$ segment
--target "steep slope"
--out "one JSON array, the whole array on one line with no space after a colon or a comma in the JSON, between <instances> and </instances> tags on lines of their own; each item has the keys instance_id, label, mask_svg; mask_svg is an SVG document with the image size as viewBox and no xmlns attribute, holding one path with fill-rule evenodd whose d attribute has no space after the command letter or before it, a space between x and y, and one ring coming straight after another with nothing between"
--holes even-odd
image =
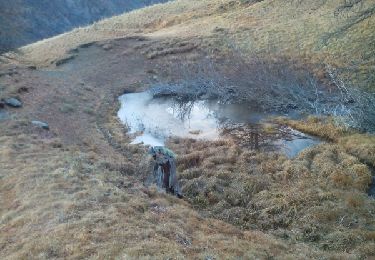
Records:
<instances>
[{"instance_id":1,"label":"steep slope","mask_svg":"<svg viewBox=\"0 0 375 260\"><path fill-rule=\"evenodd\" d=\"M335 126L333 119L311 117L298 121L278 119L278 123L321 137L325 142L318 146L301 152L296 158L286 158L283 154L262 152L229 140L210 142L173 138L167 143L178 155L178 172L185 198L180 200L160 192L146 183L152 168L152 163L143 145L132 145L126 131L117 118L118 96L125 93L147 90L156 84L172 86L176 82L186 91L198 85L220 89L221 78L228 79L229 93L235 93L236 89L242 87L256 97L269 96L280 102L282 92L274 92L279 84L285 83L285 90L298 90L299 76L314 75L312 82L321 82L323 89L331 90L327 67L334 68L341 78L352 81L348 88L357 86L372 90L374 60L372 0L294 1L270 0L258 1L200 0L180 0L138 10L23 47L16 53L8 53L0 59L0 98L17 97L24 103L22 108L0 107L0 259L36 258L93 259L306 259L372 259L375 255L375 200L367 194L375 164L375 140L373 135ZM32 119L49 123L49 132L32 124ZM265 124L265 130L272 134L273 126ZM295 74L282 74L291 70Z\"/></svg>"},{"instance_id":2,"label":"steep slope","mask_svg":"<svg viewBox=\"0 0 375 260\"><path fill-rule=\"evenodd\" d=\"M20 46L59 34L80 26L90 24L101 19L156 3L165 2L167 0L143 0L139 1L127 0L112 0L108 1L98 0L61 0L44 1L34 0L16 0L14 1L0 0L0 51Z\"/></svg>"},{"instance_id":3,"label":"steep slope","mask_svg":"<svg viewBox=\"0 0 375 260\"><path fill-rule=\"evenodd\" d=\"M167 43L132 37L114 41L94 44L76 50L76 57L55 68L50 67L39 70L32 68L1 65L0 85L7 91L12 87L15 95L23 101L23 109L5 109L10 118L1 121L0 148L0 259L36 258L41 259L61 258L134 259L138 258L155 259L175 258L260 259L270 258L287 259L356 259L374 255L375 202L364 193L369 183L369 169L343 148L336 145L326 144L303 153L297 158L290 160L281 155L260 153L242 148L228 141L209 142L175 139L169 145L178 155L179 172L186 198L180 200L143 185L153 166L143 146L129 144L130 140L117 118L117 97L124 92L140 91L168 71L167 66L176 66L176 60L198 62L193 58L203 56L202 52L195 50L148 59L147 50ZM358 137L357 150L350 151L371 162L374 158L374 142L366 148ZM49 122L50 130L41 129L31 124L32 119ZM337 137L344 133L337 131L332 134ZM349 136L345 144L352 141Z\"/></svg>"}]
</instances>

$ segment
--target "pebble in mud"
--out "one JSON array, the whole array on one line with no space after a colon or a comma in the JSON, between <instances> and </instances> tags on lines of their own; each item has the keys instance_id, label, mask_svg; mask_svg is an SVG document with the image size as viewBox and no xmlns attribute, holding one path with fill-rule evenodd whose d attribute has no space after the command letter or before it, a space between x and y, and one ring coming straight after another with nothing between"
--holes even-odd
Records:
<instances>
[{"instance_id":1,"label":"pebble in mud","mask_svg":"<svg viewBox=\"0 0 375 260\"><path fill-rule=\"evenodd\" d=\"M34 126L47 130L49 130L49 125L47 123L40 121L33 121L31 122Z\"/></svg>"},{"instance_id":2,"label":"pebble in mud","mask_svg":"<svg viewBox=\"0 0 375 260\"><path fill-rule=\"evenodd\" d=\"M4 102L7 105L11 107L17 108L22 107L22 102L16 98L7 98L9 99L5 99Z\"/></svg>"}]
</instances>

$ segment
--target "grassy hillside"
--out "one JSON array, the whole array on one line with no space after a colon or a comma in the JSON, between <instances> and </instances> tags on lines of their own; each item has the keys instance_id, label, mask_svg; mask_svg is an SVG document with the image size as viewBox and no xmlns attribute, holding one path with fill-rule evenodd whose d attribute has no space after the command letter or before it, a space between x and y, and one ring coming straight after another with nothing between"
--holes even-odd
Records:
<instances>
[{"instance_id":1,"label":"grassy hillside","mask_svg":"<svg viewBox=\"0 0 375 260\"><path fill-rule=\"evenodd\" d=\"M255 1L196 1L179 0L169 3L140 10L99 22L90 27L78 29L61 36L23 48L26 59L39 65L45 65L65 55L71 49L83 43L132 35L139 34L157 38L169 38L173 37L190 39L198 37L204 41L203 49L211 49L218 48L221 52L234 46L247 56L260 55L276 59L284 57L300 60L304 64L313 64L319 75L324 74L324 67L328 64L339 69L340 75L356 86L369 90L373 90L375 85L374 72L375 35L372 26L375 21L375 6L371 0L351 1L336 0L322 1L277 1L273 0Z\"/></svg>"},{"instance_id":2,"label":"grassy hillside","mask_svg":"<svg viewBox=\"0 0 375 260\"><path fill-rule=\"evenodd\" d=\"M139 1L123 0L113 0L109 1L95 0L79 0L71 1L57 0L46 1L18 0L12 1L0 0L0 14L1 18L0 23L0 52L15 48L43 39L68 31L76 27L90 24L101 19L156 3L165 2L161 0L143 0Z\"/></svg>"},{"instance_id":3,"label":"grassy hillside","mask_svg":"<svg viewBox=\"0 0 375 260\"><path fill-rule=\"evenodd\" d=\"M161 5L157 5L98 22L88 28L78 28L71 32L24 47L17 53L8 53L0 59L0 99L14 96L23 102L22 108L0 108L0 259L9 259L216 259L370 259L375 257L375 200L367 194L375 165L375 136L336 126L331 118L323 119L312 117L297 121L279 118L275 122L322 138L326 142L302 152L295 158L288 158L282 154L252 150L230 139L212 142L172 138L167 145L178 154L178 171L185 198L181 200L160 192L153 186L145 185L153 165L143 145L131 145L126 130L117 120L118 96L125 92L143 91L156 83L191 78L183 87L189 87L190 83L209 72L205 57L209 56L221 66L218 72L235 80L236 76L252 73L266 77L268 72L288 66L314 73L322 82L327 76L326 66L334 67L345 81L368 90L374 90L374 33L372 29L374 4L371 0L286 1L278 0L251 1L207 0L178 0ZM48 122L50 130L42 129L32 124L32 119ZM237 57L257 61L250 66ZM266 69L264 74L256 74L256 68ZM271 125L264 125L267 131L273 132ZM238 74L236 69L242 66L243 70ZM277 73L269 79L277 79ZM249 78L237 78L246 82Z\"/></svg>"}]
</instances>

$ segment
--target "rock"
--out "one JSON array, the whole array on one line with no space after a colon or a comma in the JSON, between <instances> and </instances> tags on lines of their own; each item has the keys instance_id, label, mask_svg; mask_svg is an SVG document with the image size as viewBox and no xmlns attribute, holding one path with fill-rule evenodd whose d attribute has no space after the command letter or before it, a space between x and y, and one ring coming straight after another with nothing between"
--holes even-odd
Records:
<instances>
[{"instance_id":1,"label":"rock","mask_svg":"<svg viewBox=\"0 0 375 260\"><path fill-rule=\"evenodd\" d=\"M0 102L0 109L4 109L5 107L5 102L1 101Z\"/></svg>"},{"instance_id":2,"label":"rock","mask_svg":"<svg viewBox=\"0 0 375 260\"><path fill-rule=\"evenodd\" d=\"M202 131L200 130L192 130L188 132L193 135L198 135L202 133Z\"/></svg>"},{"instance_id":3,"label":"rock","mask_svg":"<svg viewBox=\"0 0 375 260\"><path fill-rule=\"evenodd\" d=\"M19 100L15 98L9 98L4 101L6 105L13 107L18 108L22 106L22 102Z\"/></svg>"},{"instance_id":4,"label":"rock","mask_svg":"<svg viewBox=\"0 0 375 260\"><path fill-rule=\"evenodd\" d=\"M105 44L101 46L103 47L102 48L107 51L112 49L114 47L110 44Z\"/></svg>"},{"instance_id":5,"label":"rock","mask_svg":"<svg viewBox=\"0 0 375 260\"><path fill-rule=\"evenodd\" d=\"M93 89L93 87L88 85L84 85L86 86L83 86L83 89L87 91L93 91L92 87Z\"/></svg>"},{"instance_id":6,"label":"rock","mask_svg":"<svg viewBox=\"0 0 375 260\"><path fill-rule=\"evenodd\" d=\"M31 123L36 126L43 129L48 130L49 130L49 125L47 123L40 121L32 121Z\"/></svg>"}]
</instances>

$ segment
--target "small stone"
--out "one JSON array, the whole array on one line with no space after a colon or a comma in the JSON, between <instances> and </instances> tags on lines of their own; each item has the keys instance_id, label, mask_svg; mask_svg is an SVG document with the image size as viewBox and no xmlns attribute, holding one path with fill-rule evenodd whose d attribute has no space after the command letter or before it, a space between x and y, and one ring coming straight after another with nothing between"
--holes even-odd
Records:
<instances>
[{"instance_id":1,"label":"small stone","mask_svg":"<svg viewBox=\"0 0 375 260\"><path fill-rule=\"evenodd\" d=\"M107 51L112 49L114 47L110 44L105 44L101 46L103 47L102 48Z\"/></svg>"},{"instance_id":2,"label":"small stone","mask_svg":"<svg viewBox=\"0 0 375 260\"><path fill-rule=\"evenodd\" d=\"M18 108L22 106L22 102L19 100L15 98L9 98L4 101L6 105L13 107Z\"/></svg>"},{"instance_id":3,"label":"small stone","mask_svg":"<svg viewBox=\"0 0 375 260\"><path fill-rule=\"evenodd\" d=\"M87 91L93 91L93 87L89 85L85 85L84 87L83 85L83 89Z\"/></svg>"},{"instance_id":4,"label":"small stone","mask_svg":"<svg viewBox=\"0 0 375 260\"><path fill-rule=\"evenodd\" d=\"M48 130L49 130L49 125L47 123L40 121L32 121L31 123L36 126L43 129Z\"/></svg>"},{"instance_id":5,"label":"small stone","mask_svg":"<svg viewBox=\"0 0 375 260\"><path fill-rule=\"evenodd\" d=\"M190 130L189 133L193 135L198 135L202 133L202 131L200 130Z\"/></svg>"}]
</instances>

